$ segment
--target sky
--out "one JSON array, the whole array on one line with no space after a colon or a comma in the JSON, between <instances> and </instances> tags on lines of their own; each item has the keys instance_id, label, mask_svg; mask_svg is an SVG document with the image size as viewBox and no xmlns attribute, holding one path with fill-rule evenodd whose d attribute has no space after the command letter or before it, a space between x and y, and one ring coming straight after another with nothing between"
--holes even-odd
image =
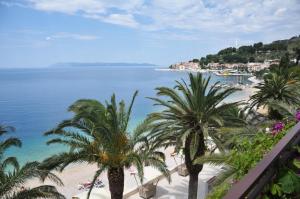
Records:
<instances>
[{"instance_id":1,"label":"sky","mask_svg":"<svg viewBox=\"0 0 300 199\"><path fill-rule=\"evenodd\" d=\"M134 62L138 63L145 62L165 66L181 61L184 61L214 53L225 47L247 45L262 41L266 43L276 40L289 38L300 34L300 0L153 0L9 0L0 0L0 68L31 67L46 67L52 64L63 62Z\"/></svg>"}]
</instances>

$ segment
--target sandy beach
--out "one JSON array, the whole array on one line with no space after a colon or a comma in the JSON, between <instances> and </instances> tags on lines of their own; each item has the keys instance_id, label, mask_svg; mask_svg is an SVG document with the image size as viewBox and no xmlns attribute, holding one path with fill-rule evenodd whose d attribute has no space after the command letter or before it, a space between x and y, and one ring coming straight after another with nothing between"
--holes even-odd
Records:
<instances>
[{"instance_id":1,"label":"sandy beach","mask_svg":"<svg viewBox=\"0 0 300 199\"><path fill-rule=\"evenodd\" d=\"M68 199L80 193L84 192L84 190L79 190L77 186L81 183L84 183L93 179L93 176L97 169L97 165L93 164L87 164L83 163L81 164L71 165L66 168L63 172L55 172L59 178L64 182L64 186L56 186L59 191ZM182 164L183 160L179 156L175 157L176 161L173 159L175 158L170 155L174 152L174 148L170 147L164 150L166 157L166 163L169 169L170 170L174 169L178 164ZM125 193L138 187L134 177L131 175L131 171L125 169L125 180L124 193ZM105 185L102 189L109 191L107 176L107 172L103 172L99 178ZM36 180L28 182L27 186L30 187L36 186L42 183ZM56 185L47 179L44 184L51 185ZM97 189L99 188L94 188Z\"/></svg>"},{"instance_id":2,"label":"sandy beach","mask_svg":"<svg viewBox=\"0 0 300 199\"><path fill-rule=\"evenodd\" d=\"M183 160L180 155L172 156L171 155L175 149L172 147L168 147L164 152L166 156L166 163L168 167L172 174L171 177L172 179L171 184L163 177L159 182L158 187L157 198L165 198L171 194L172 198L179 199L186 198L187 194L188 176L184 177L178 175L175 169L179 165L183 164ZM80 198L85 198L87 191L82 190L78 190L78 185L84 182L91 181L95 172L98 166L95 165L79 164L77 165L72 165L68 167L61 173L56 173L58 177L62 179L64 186L56 186L59 191L66 196L67 199L71 199L74 195ZM211 166L209 165L205 165L203 171L199 175L199 191L198 195L200 199L204 199L207 189L206 181L217 174L221 169L218 167ZM132 199L139 198L138 194L136 191L140 184L137 185L137 181L135 180L134 176L131 175L131 171L126 169L125 172L124 198ZM103 172L100 177L105 186L102 188L94 188L93 190L94 196L101 192L109 195L109 189L107 177L107 172ZM145 171L145 175L147 175L149 179L158 175L160 175L159 172L152 168L146 168ZM32 186L36 186L41 184L40 182L35 180L28 183L28 187ZM45 184L54 185L54 184L46 179ZM91 198L103 198L98 196L94 197L91 194ZM105 199L110 197L104 197ZM180 190L177 188L180 187Z\"/></svg>"},{"instance_id":3,"label":"sandy beach","mask_svg":"<svg viewBox=\"0 0 300 199\"><path fill-rule=\"evenodd\" d=\"M50 181L46 180L44 184L51 185L55 185L58 190L64 195L65 195L67 199L71 198L82 191L78 190L78 184L83 183L93 179L93 176L97 169L97 165L91 165L83 163L82 164L72 165L68 167L62 172L54 172L62 181L64 185L65 186L58 186L54 184ZM40 185L42 183L36 180L33 180L28 183L28 187ZM102 181L104 181L107 186L106 180L107 176L103 173L100 177Z\"/></svg>"}]
</instances>

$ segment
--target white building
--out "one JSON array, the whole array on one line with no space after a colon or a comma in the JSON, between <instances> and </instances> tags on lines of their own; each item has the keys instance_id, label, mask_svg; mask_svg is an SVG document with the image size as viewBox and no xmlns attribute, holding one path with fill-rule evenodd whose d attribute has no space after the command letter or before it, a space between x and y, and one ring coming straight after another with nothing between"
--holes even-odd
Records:
<instances>
[{"instance_id":1,"label":"white building","mask_svg":"<svg viewBox=\"0 0 300 199\"><path fill-rule=\"evenodd\" d=\"M263 62L265 63L249 63L248 62L247 67L250 72L254 71L258 71L262 70L266 68L269 68L270 64L267 62Z\"/></svg>"}]
</instances>

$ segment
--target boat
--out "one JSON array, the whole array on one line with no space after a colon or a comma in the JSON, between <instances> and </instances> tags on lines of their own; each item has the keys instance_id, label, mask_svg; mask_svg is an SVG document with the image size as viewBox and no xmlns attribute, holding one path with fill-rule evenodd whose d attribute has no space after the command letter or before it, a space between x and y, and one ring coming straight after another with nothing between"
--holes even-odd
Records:
<instances>
[{"instance_id":1,"label":"boat","mask_svg":"<svg viewBox=\"0 0 300 199\"><path fill-rule=\"evenodd\" d=\"M236 70L225 70L221 71L214 72L214 74L216 74L218 76L252 76L252 74L250 73L241 72Z\"/></svg>"}]
</instances>

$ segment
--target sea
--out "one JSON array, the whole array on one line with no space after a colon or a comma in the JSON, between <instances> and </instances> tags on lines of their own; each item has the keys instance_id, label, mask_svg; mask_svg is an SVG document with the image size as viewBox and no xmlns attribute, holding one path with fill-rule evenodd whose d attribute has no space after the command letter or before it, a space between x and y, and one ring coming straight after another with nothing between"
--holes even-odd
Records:
<instances>
[{"instance_id":1,"label":"sea","mask_svg":"<svg viewBox=\"0 0 300 199\"><path fill-rule=\"evenodd\" d=\"M17 148L10 149L6 155L17 157L21 164L30 161L41 161L53 154L58 153L67 149L60 145L46 145L46 141L50 138L44 136L43 133L55 127L61 120L72 118L72 113L67 111L68 107L78 99L96 99L103 103L110 98L113 93L115 93L118 101L124 98L128 105L135 90L139 92L133 107L133 111L129 128L129 132L150 113L158 110L162 107L153 106L153 102L146 97L155 97L155 88L162 86L174 87L175 81L188 78L188 72L184 71L163 71L151 66L102 66L96 67L45 68L27 69L0 69L0 124L7 125L15 127L16 131L10 134L21 139L23 144L21 149ZM205 78L211 76L211 84L219 81L223 83L234 84L239 83L250 84L248 77L242 76L217 76L212 73L204 73ZM235 101L248 94L244 91L240 91L229 98L228 101ZM3 135L0 139L4 139Z\"/></svg>"}]
</instances>

